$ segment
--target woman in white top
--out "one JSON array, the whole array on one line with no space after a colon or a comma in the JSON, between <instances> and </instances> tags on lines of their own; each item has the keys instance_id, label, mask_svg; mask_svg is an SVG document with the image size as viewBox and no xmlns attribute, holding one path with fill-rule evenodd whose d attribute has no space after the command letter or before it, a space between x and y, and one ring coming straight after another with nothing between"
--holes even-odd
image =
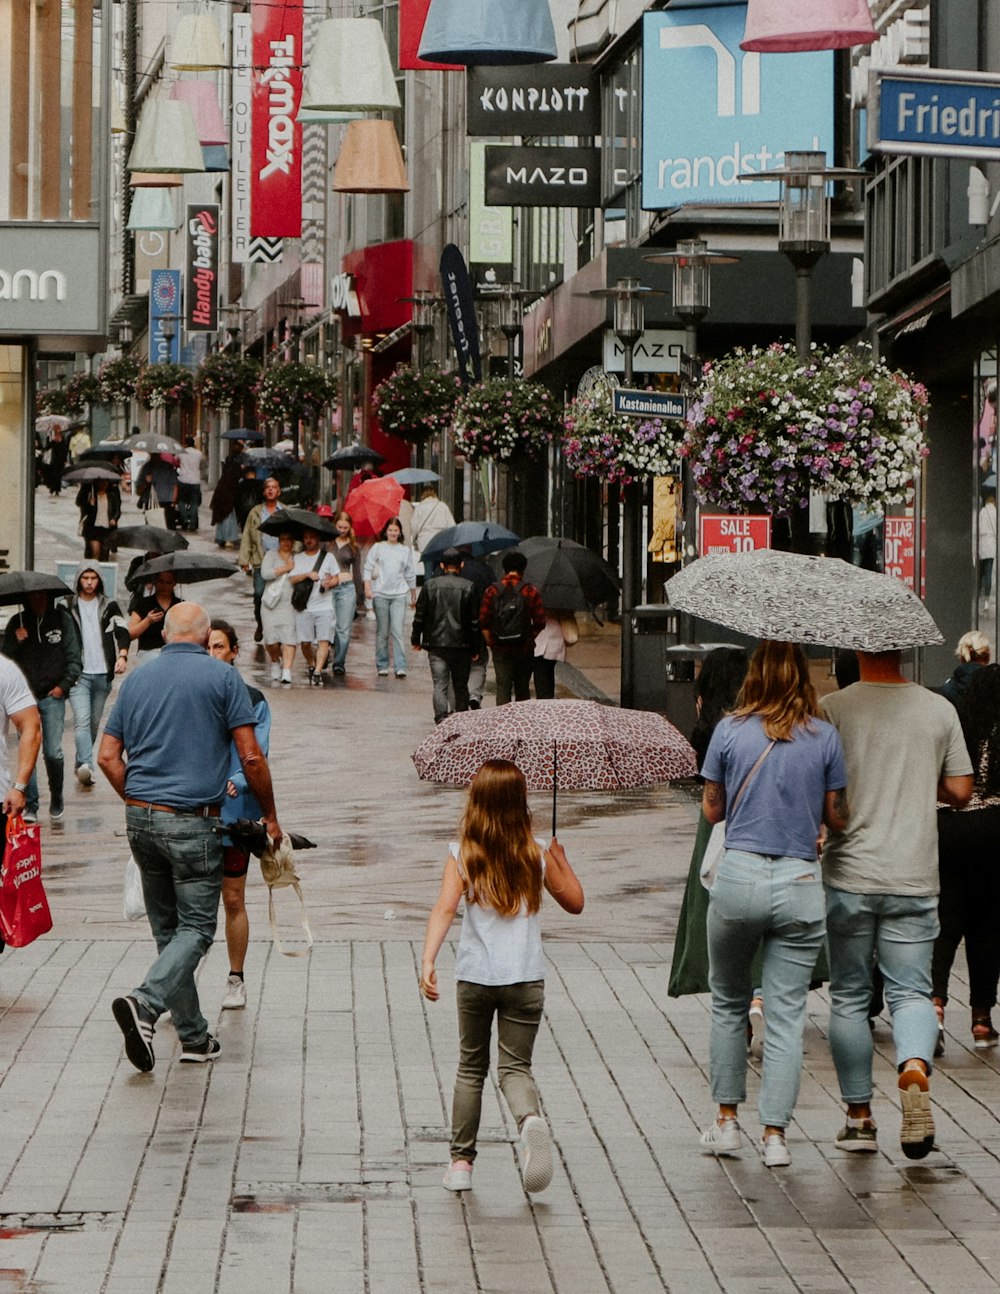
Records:
<instances>
[{"instance_id":1,"label":"woman in white top","mask_svg":"<svg viewBox=\"0 0 1000 1294\"><path fill-rule=\"evenodd\" d=\"M519 1129L525 1153L522 1172L526 1191L544 1190L552 1177L552 1153L548 1126L540 1114L538 1095L531 1069L532 1052L543 1009L545 966L538 915L544 886L565 910L575 914L584 910L584 892L560 845L554 838L547 849L533 837L524 776L512 762L495 760L484 762L471 783L459 841L450 845L438 899L429 918L422 960L420 989L433 1002L439 995L434 962L462 899L465 906L455 966L460 1044L460 1059L454 1087L450 1165L442 1179L446 1190L470 1190L481 1108L482 1090L489 1067L493 1016L497 1015L499 1085Z\"/></svg>"},{"instance_id":2,"label":"woman in white top","mask_svg":"<svg viewBox=\"0 0 1000 1294\"><path fill-rule=\"evenodd\" d=\"M265 587L261 602L261 622L265 650L270 662L271 682L291 686L291 673L298 641L296 626L296 613L291 603L292 586L288 577L294 572L295 540L292 530L284 530L278 535L278 548L266 550L259 570Z\"/></svg>"},{"instance_id":3,"label":"woman in white top","mask_svg":"<svg viewBox=\"0 0 1000 1294\"><path fill-rule=\"evenodd\" d=\"M312 588L305 609L296 611L296 632L308 669L308 683L313 686L322 686L322 670L329 655L334 623L333 590L339 581L339 567L336 559L321 546L319 532L307 527L302 530L302 551L294 556L292 572L287 577L293 587L304 581L312 581Z\"/></svg>"},{"instance_id":4,"label":"woman in white top","mask_svg":"<svg viewBox=\"0 0 1000 1294\"><path fill-rule=\"evenodd\" d=\"M403 533L400 518L394 517L388 520L380 533L379 540L368 552L364 566L364 581L365 597L372 602L376 620L376 669L381 677L389 674L389 638L391 633L396 678L405 678L407 660L404 633L405 615L407 604L412 608L416 601L416 574L413 550L401 542Z\"/></svg>"}]
</instances>

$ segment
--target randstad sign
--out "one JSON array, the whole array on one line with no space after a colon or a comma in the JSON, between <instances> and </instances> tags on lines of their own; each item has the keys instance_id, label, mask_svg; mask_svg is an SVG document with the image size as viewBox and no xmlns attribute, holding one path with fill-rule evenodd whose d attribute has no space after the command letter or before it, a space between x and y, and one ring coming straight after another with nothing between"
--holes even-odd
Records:
<instances>
[{"instance_id":1,"label":"randstad sign","mask_svg":"<svg viewBox=\"0 0 1000 1294\"><path fill-rule=\"evenodd\" d=\"M0 236L0 338L33 335L82 335L102 333L104 326L104 293L100 287L103 255L99 228L95 227L3 224Z\"/></svg>"},{"instance_id":2,"label":"randstad sign","mask_svg":"<svg viewBox=\"0 0 1000 1294\"><path fill-rule=\"evenodd\" d=\"M763 55L740 50L746 20L746 4L725 4L648 12L644 17L642 207L651 211L690 203L735 203L778 199L779 185L740 183L739 174L781 168L785 150L821 151L833 158L834 130L834 68L832 52Z\"/></svg>"}]
</instances>

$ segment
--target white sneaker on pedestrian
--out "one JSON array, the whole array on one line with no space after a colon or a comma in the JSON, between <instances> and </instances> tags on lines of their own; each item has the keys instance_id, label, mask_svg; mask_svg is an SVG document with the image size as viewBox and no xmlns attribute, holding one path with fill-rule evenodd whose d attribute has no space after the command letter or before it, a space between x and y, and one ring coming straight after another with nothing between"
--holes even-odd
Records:
<instances>
[{"instance_id":1,"label":"white sneaker on pedestrian","mask_svg":"<svg viewBox=\"0 0 1000 1294\"><path fill-rule=\"evenodd\" d=\"M91 767L86 763L81 763L76 770L76 776L81 786L88 787L92 785L93 781L93 775Z\"/></svg>"},{"instance_id":2,"label":"white sneaker on pedestrian","mask_svg":"<svg viewBox=\"0 0 1000 1294\"><path fill-rule=\"evenodd\" d=\"M525 1190L532 1194L545 1189L551 1181L553 1173L553 1162L550 1132L544 1119L538 1115L526 1117L521 1129L521 1138L525 1151L522 1174L522 1178Z\"/></svg>"},{"instance_id":3,"label":"white sneaker on pedestrian","mask_svg":"<svg viewBox=\"0 0 1000 1294\"><path fill-rule=\"evenodd\" d=\"M272 662L270 669L270 677L272 682L276 682L280 681L282 674L281 666L279 662Z\"/></svg>"},{"instance_id":4,"label":"white sneaker on pedestrian","mask_svg":"<svg viewBox=\"0 0 1000 1294\"><path fill-rule=\"evenodd\" d=\"M291 671L286 669L282 669L280 677L281 685L290 687L292 684Z\"/></svg>"},{"instance_id":5,"label":"white sneaker on pedestrian","mask_svg":"<svg viewBox=\"0 0 1000 1294\"><path fill-rule=\"evenodd\" d=\"M739 1123L736 1118L726 1118L721 1122L715 1121L701 1134L700 1143L703 1153L721 1156L739 1155L742 1149L742 1142Z\"/></svg>"},{"instance_id":6,"label":"white sneaker on pedestrian","mask_svg":"<svg viewBox=\"0 0 1000 1294\"><path fill-rule=\"evenodd\" d=\"M761 1060L763 1056L766 1026L763 1004L756 998L749 1008L748 1017L748 1024L749 1034L748 1047L750 1054L754 1059Z\"/></svg>"},{"instance_id":7,"label":"white sneaker on pedestrian","mask_svg":"<svg viewBox=\"0 0 1000 1294\"><path fill-rule=\"evenodd\" d=\"M472 1187L472 1174L473 1168L472 1164L464 1160L457 1160L447 1168L441 1182L445 1189L454 1192L470 1191Z\"/></svg>"},{"instance_id":8,"label":"white sneaker on pedestrian","mask_svg":"<svg viewBox=\"0 0 1000 1294\"><path fill-rule=\"evenodd\" d=\"M225 1010L246 1008L247 999L246 987L243 979L238 976L231 974L227 980L226 991L221 1004L221 1009Z\"/></svg>"},{"instance_id":9,"label":"white sneaker on pedestrian","mask_svg":"<svg viewBox=\"0 0 1000 1294\"><path fill-rule=\"evenodd\" d=\"M784 1134L773 1132L762 1139L762 1153L765 1166L770 1168L788 1166L791 1162L790 1154L787 1147Z\"/></svg>"}]
</instances>

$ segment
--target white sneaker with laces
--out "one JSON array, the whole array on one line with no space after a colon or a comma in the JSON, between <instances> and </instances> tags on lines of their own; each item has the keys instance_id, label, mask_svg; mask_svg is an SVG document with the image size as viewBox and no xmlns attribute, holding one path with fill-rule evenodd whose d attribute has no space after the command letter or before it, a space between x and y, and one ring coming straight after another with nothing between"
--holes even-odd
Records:
<instances>
[{"instance_id":1,"label":"white sneaker with laces","mask_svg":"<svg viewBox=\"0 0 1000 1294\"><path fill-rule=\"evenodd\" d=\"M762 1153L765 1166L770 1168L788 1166L791 1162L790 1154L783 1134L774 1132L762 1138Z\"/></svg>"},{"instance_id":2,"label":"white sneaker with laces","mask_svg":"<svg viewBox=\"0 0 1000 1294\"><path fill-rule=\"evenodd\" d=\"M755 1059L759 1060L763 1058L766 1026L764 1011L762 1004L755 1003L750 1006L748 1014L748 1021L750 1033L749 1046L750 1055Z\"/></svg>"},{"instance_id":3,"label":"white sneaker with laces","mask_svg":"<svg viewBox=\"0 0 1000 1294\"><path fill-rule=\"evenodd\" d=\"M247 999L246 988L244 980L238 976L231 974L227 980L226 991L221 1004L221 1009L225 1010L234 1009L242 1009L246 1007Z\"/></svg>"},{"instance_id":4,"label":"white sneaker with laces","mask_svg":"<svg viewBox=\"0 0 1000 1294\"><path fill-rule=\"evenodd\" d=\"M735 1118L726 1118L721 1122L715 1121L701 1134L700 1143L703 1153L725 1156L740 1154L742 1149L740 1126Z\"/></svg>"},{"instance_id":5,"label":"white sneaker with laces","mask_svg":"<svg viewBox=\"0 0 1000 1294\"><path fill-rule=\"evenodd\" d=\"M93 775L91 767L86 763L81 763L76 770L76 776L81 786L88 787L92 785L93 781Z\"/></svg>"},{"instance_id":6,"label":"white sneaker with laces","mask_svg":"<svg viewBox=\"0 0 1000 1294\"><path fill-rule=\"evenodd\" d=\"M538 1115L526 1117L521 1129L521 1137L525 1152L522 1175L525 1190L532 1193L544 1190L551 1181L553 1173L553 1162L550 1132L544 1119Z\"/></svg>"}]
</instances>

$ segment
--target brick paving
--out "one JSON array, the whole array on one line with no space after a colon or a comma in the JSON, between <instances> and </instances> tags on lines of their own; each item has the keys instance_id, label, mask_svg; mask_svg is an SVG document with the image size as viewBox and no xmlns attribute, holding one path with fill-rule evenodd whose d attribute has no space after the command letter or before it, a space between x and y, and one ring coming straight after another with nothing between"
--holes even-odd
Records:
<instances>
[{"instance_id":1,"label":"brick paving","mask_svg":"<svg viewBox=\"0 0 1000 1294\"><path fill-rule=\"evenodd\" d=\"M56 925L50 937L0 958L0 1292L43 1294L256 1294L593 1291L788 1292L996 1290L1000 1265L998 1055L972 1050L962 963L948 1015L948 1049L933 1083L940 1149L916 1164L901 1156L889 1029L876 1033L880 1154L850 1158L830 1145L842 1117L826 1041L827 1003L822 990L811 994L802 1090L790 1136L791 1168L765 1171L754 1150L753 1075L743 1158L718 1162L698 1155L697 1132L707 1118L707 998L667 999L667 970L695 823L695 802L680 788L615 795L564 794L558 829L588 893L581 918L545 908L550 975L535 1067L555 1143L557 1171L548 1191L528 1198L520 1186L514 1130L493 1082L487 1086L474 1192L460 1199L440 1189L456 1050L450 944L441 951L442 1002L424 1003L415 987L423 928L462 793L418 782L408 756L430 726L430 684L424 657L413 658L407 681L375 679L371 622L358 620L345 686L272 692L272 755L281 821L318 841L316 852L299 856L316 944L308 959L283 958L270 944L263 887L250 881L249 1009L219 1013L227 966L221 932L200 972L203 1005L224 1046L213 1066L182 1066L169 1020L157 1027L155 1071L141 1076L125 1061L109 1001L138 981L153 955L147 927L122 920L123 811L107 785L69 790L65 822L44 827L45 873ZM561 686L613 690L614 631L583 638ZM79 550L71 501L39 498L39 567ZM245 630L252 612L243 578L191 591ZM247 636L246 677L261 684L264 669ZM279 909L294 940L294 906L280 895ZM551 805L541 796L532 804L546 832Z\"/></svg>"}]
</instances>

